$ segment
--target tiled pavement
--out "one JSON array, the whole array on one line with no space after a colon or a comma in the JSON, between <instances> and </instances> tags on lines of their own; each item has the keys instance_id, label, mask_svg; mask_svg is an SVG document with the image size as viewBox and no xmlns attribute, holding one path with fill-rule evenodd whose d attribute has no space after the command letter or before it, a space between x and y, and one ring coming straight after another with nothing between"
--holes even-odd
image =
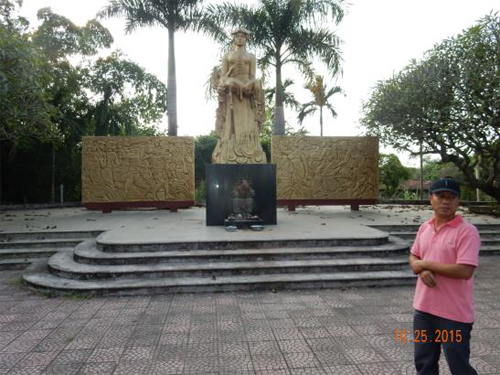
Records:
<instances>
[{"instance_id":1,"label":"tiled pavement","mask_svg":"<svg viewBox=\"0 0 500 375\"><path fill-rule=\"evenodd\" d=\"M394 330L411 330L413 287L365 288L338 290L212 294L162 295L142 297L80 299L79 296L51 298L34 293L19 285L20 271L2 271L0 275L0 374L273 374L413 374L413 344L396 342ZM500 374L500 280L498 276L500 257L483 257L476 278L477 321L473 331L472 362L481 374ZM449 373L444 361L441 367L443 374Z\"/></svg>"}]
</instances>

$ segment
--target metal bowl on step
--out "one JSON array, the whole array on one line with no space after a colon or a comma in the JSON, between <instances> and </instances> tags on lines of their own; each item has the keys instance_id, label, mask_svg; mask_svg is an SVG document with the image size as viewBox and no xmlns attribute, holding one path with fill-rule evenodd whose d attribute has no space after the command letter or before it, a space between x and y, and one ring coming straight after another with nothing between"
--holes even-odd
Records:
<instances>
[{"instance_id":1,"label":"metal bowl on step","mask_svg":"<svg viewBox=\"0 0 500 375\"><path fill-rule=\"evenodd\" d=\"M251 225L250 228L255 231L262 231L264 229L263 225Z\"/></svg>"},{"instance_id":2,"label":"metal bowl on step","mask_svg":"<svg viewBox=\"0 0 500 375\"><path fill-rule=\"evenodd\" d=\"M237 229L237 226L234 226L230 225L225 227L226 231L230 232L234 232L237 231L238 227Z\"/></svg>"}]
</instances>

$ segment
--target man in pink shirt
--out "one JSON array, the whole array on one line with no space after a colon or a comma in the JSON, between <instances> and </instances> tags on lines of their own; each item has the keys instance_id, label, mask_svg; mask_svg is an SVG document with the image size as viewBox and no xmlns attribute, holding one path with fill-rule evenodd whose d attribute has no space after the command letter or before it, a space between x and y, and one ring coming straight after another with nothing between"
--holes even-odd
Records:
<instances>
[{"instance_id":1,"label":"man in pink shirt","mask_svg":"<svg viewBox=\"0 0 500 375\"><path fill-rule=\"evenodd\" d=\"M459 183L450 178L436 180L430 187L430 202L435 215L420 227L411 250L410 266L418 278L413 305L415 309L413 339L415 343L414 357L417 374L439 374L438 362L442 348L452 374L478 374L469 362L470 352L470 335L474 320L474 302L473 295L474 283L473 274L478 264L479 251L481 243L477 229L472 225L464 221L461 216L455 214L459 203L460 189Z\"/></svg>"}]
</instances>

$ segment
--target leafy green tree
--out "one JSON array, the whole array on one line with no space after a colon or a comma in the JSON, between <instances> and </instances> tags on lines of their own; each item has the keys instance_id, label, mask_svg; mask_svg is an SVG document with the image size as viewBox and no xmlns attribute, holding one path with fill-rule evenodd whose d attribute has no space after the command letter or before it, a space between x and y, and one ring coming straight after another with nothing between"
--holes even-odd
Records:
<instances>
[{"instance_id":1,"label":"leafy green tree","mask_svg":"<svg viewBox=\"0 0 500 375\"><path fill-rule=\"evenodd\" d=\"M83 91L81 72L69 63L69 57L78 57L95 55L100 48L109 48L113 40L109 31L96 20L91 20L83 27L79 27L65 17L54 13L49 7L38 10L37 17L42 23L33 34L31 38L33 44L41 50L47 62L46 69L52 80L46 85L46 91L50 100L50 104L57 110L52 113L51 119L58 128L60 137L52 142L52 166L51 201L55 200L56 150L64 140L62 132L63 128L67 132L69 124L76 125L73 120L80 114L75 113L75 108L83 109L82 102L87 103L86 96Z\"/></svg>"},{"instance_id":2,"label":"leafy green tree","mask_svg":"<svg viewBox=\"0 0 500 375\"><path fill-rule=\"evenodd\" d=\"M101 97L93 112L93 117L95 129L94 135L132 135L146 126L159 122L165 113L167 103L167 90L163 83L154 76L145 72L143 68L132 62L127 60L119 53L114 53L107 57L99 59L91 67L89 71L89 88Z\"/></svg>"},{"instance_id":3,"label":"leafy green tree","mask_svg":"<svg viewBox=\"0 0 500 375\"><path fill-rule=\"evenodd\" d=\"M205 164L211 164L212 156L214 150L216 146L218 138L215 132L213 130L210 134L206 135L197 136L195 139L195 180L197 185L199 185L201 180L205 180Z\"/></svg>"},{"instance_id":4,"label":"leafy green tree","mask_svg":"<svg viewBox=\"0 0 500 375\"><path fill-rule=\"evenodd\" d=\"M30 43L29 35L24 32L27 24L24 20L13 16L16 9L14 3L3 0L0 7L0 64L0 141L10 141L15 147L25 145L34 139L50 140L56 136L56 130L49 115L53 110L44 89L50 78L45 70L46 65L42 54Z\"/></svg>"},{"instance_id":5,"label":"leafy green tree","mask_svg":"<svg viewBox=\"0 0 500 375\"><path fill-rule=\"evenodd\" d=\"M369 101L365 103L363 123L371 135L377 135L384 144L415 154L439 154L443 163L451 162L461 171L464 184L481 190L500 202L500 105L500 75L497 70L500 65L500 15L491 13L475 25L456 37L445 40L426 53L422 61L414 61L395 76L377 85ZM476 178L476 166L481 170L480 177Z\"/></svg>"},{"instance_id":6,"label":"leafy green tree","mask_svg":"<svg viewBox=\"0 0 500 375\"><path fill-rule=\"evenodd\" d=\"M94 58L97 52L111 45L112 35L94 19L82 27L75 26L70 20L51 12L48 8L40 9L39 14L42 25L32 33L28 32L26 22L13 16L15 8L13 3L6 0L0 0L0 31L1 39L0 60L5 58L6 64L1 63L0 72L0 87L2 104L18 117L3 116L9 112L2 110L0 118L0 134L7 135L0 144L0 161L7 160L0 168L1 176L10 183L4 186L0 183L5 192L4 196L7 201L28 203L54 201L56 186L64 184L65 200L80 201L81 181L81 136L95 134L97 128L106 129L101 134L132 134L155 135L159 132L153 127L164 114L166 109L166 87L157 79L118 53L99 59ZM109 91L109 97L104 107L104 98Z\"/></svg>"},{"instance_id":7,"label":"leafy green tree","mask_svg":"<svg viewBox=\"0 0 500 375\"><path fill-rule=\"evenodd\" d=\"M397 190L400 183L406 180L411 176L408 169L402 165L399 159L396 155L392 154L380 154L379 164L380 180L386 189L386 195L389 197L393 197Z\"/></svg>"},{"instance_id":8,"label":"leafy green tree","mask_svg":"<svg viewBox=\"0 0 500 375\"><path fill-rule=\"evenodd\" d=\"M30 24L25 18L18 15L18 11L22 4L23 0L0 0L0 25L3 25L8 28L20 29L24 29Z\"/></svg>"},{"instance_id":9,"label":"leafy green tree","mask_svg":"<svg viewBox=\"0 0 500 375\"><path fill-rule=\"evenodd\" d=\"M443 163L439 160L435 160L425 156L423 166L423 179L429 181L433 181L447 176L451 176L455 178L460 173L456 167L453 163ZM416 177L420 177L420 172L418 172ZM461 175L459 179L464 179Z\"/></svg>"},{"instance_id":10,"label":"leafy green tree","mask_svg":"<svg viewBox=\"0 0 500 375\"><path fill-rule=\"evenodd\" d=\"M40 9L37 13L37 17L42 23L34 33L32 39L35 44L43 49L45 56L52 61L66 61L68 57L73 55L90 56L94 55L102 48L109 48L113 42L113 38L110 32L95 19L88 21L85 26L79 27L65 17L52 12L51 8L47 7Z\"/></svg>"},{"instance_id":11,"label":"leafy green tree","mask_svg":"<svg viewBox=\"0 0 500 375\"><path fill-rule=\"evenodd\" d=\"M311 101L302 105L299 112L298 117L300 124L302 124L305 117L316 112L319 108L320 114L320 136L323 136L323 108L326 107L330 112L333 118L334 118L338 115L330 101L333 95L338 93L342 93L342 89L338 86L327 89L326 85L323 81L323 77L319 75L315 77L314 81L308 83L306 87L312 94L314 99Z\"/></svg>"},{"instance_id":12,"label":"leafy green tree","mask_svg":"<svg viewBox=\"0 0 500 375\"><path fill-rule=\"evenodd\" d=\"M218 5L209 5L201 22L200 27L215 39L221 42L227 42L228 38L224 31L224 27L246 27L252 34L248 43L257 48L261 53L261 57L258 62L265 72L270 66L274 69L276 78L275 93L275 112L273 133L279 135L285 135L284 94L282 76L282 67L288 64L294 64L306 77L312 77L311 59L318 57L333 73L338 73L340 62L340 42L335 33L325 27L318 26L332 20L337 24L343 19L343 10L340 5L341 1L331 0L260 0L255 8L249 5L225 3Z\"/></svg>"},{"instance_id":13,"label":"leafy green tree","mask_svg":"<svg viewBox=\"0 0 500 375\"><path fill-rule=\"evenodd\" d=\"M84 118L87 128L82 132L78 132L80 136L84 134L107 135L131 135L143 128L158 122L162 117L166 109L167 93L165 86L154 76L145 72L143 68L128 60L120 52L114 52L108 56L74 66L69 61L70 57L94 56L101 48L109 48L113 41L112 34L96 20L90 20L84 27L78 27L68 19L52 12L50 8L43 8L38 11L38 18L43 21L33 35L33 43L39 47L50 62L49 68L53 80L48 88L52 104L58 109L55 121L62 129L69 123L74 123L74 117ZM92 94L94 101L89 98L89 90ZM75 110L82 109L85 113Z\"/></svg>"},{"instance_id":14,"label":"leafy green tree","mask_svg":"<svg viewBox=\"0 0 500 375\"><path fill-rule=\"evenodd\" d=\"M199 7L203 0L109 0L108 5L100 12L100 16L109 17L117 16L127 18L126 32L131 32L141 26L152 26L159 25L168 29L168 81L167 85L168 91L168 135L173 136L177 136L177 103L176 76L174 36L176 31L182 30L186 30L193 27L200 16Z\"/></svg>"},{"instance_id":15,"label":"leafy green tree","mask_svg":"<svg viewBox=\"0 0 500 375\"><path fill-rule=\"evenodd\" d=\"M11 161L17 150L29 147L38 140L48 141L57 138L57 132L50 115L54 109L50 104L44 88L49 80L49 76L46 72L43 56L30 42L29 36L26 32L28 25L27 20L17 15L18 8L22 1L0 0L0 204L3 199L3 180L1 176L5 174L5 164L1 162L8 156Z\"/></svg>"}]
</instances>

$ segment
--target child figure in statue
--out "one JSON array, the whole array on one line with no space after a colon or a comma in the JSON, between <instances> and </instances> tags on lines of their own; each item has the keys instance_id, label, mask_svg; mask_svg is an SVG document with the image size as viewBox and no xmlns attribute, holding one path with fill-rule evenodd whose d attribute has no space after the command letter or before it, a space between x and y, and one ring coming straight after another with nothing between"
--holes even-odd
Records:
<instances>
[{"instance_id":1,"label":"child figure in statue","mask_svg":"<svg viewBox=\"0 0 500 375\"><path fill-rule=\"evenodd\" d=\"M248 31L240 28L233 32L233 49L223 56L220 76L217 85L219 105L217 110L216 125L216 132L219 138L211 160L215 164L255 164L266 163L266 156L262 148L259 137L265 120L264 97L261 81L256 79L256 59L254 55L246 51L246 45L249 35Z\"/></svg>"}]
</instances>

